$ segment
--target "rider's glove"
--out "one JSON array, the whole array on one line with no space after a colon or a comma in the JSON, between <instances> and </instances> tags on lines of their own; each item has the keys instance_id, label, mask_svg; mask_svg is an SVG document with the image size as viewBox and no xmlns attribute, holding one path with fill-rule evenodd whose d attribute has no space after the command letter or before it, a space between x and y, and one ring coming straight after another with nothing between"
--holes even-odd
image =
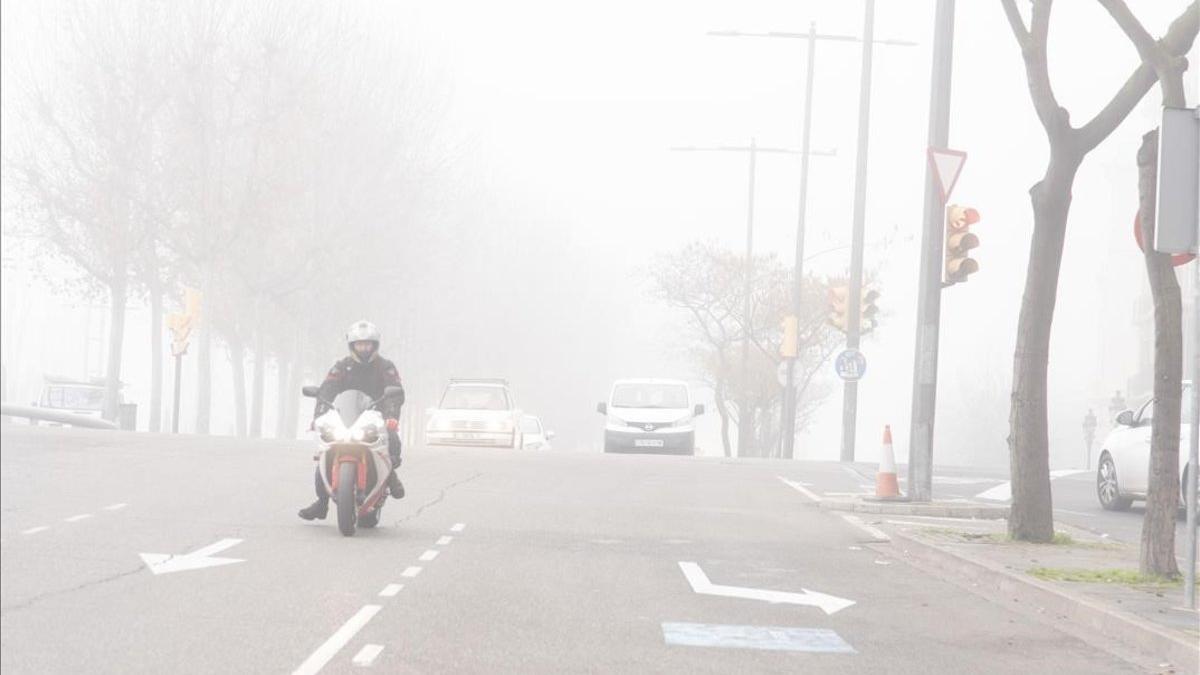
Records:
<instances>
[{"instance_id":1,"label":"rider's glove","mask_svg":"<svg viewBox=\"0 0 1200 675\"><path fill-rule=\"evenodd\" d=\"M399 425L397 419L393 418L389 418L386 421L387 430L392 431L396 431Z\"/></svg>"}]
</instances>

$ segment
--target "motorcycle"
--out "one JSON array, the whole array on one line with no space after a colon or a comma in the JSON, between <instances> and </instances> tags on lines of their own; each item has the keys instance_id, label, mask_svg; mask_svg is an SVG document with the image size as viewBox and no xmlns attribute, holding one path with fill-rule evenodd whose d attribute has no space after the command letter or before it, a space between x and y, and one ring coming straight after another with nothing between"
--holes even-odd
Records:
<instances>
[{"instance_id":1,"label":"motorcycle","mask_svg":"<svg viewBox=\"0 0 1200 675\"><path fill-rule=\"evenodd\" d=\"M330 408L315 420L313 427L321 450L313 456L320 466L319 474L325 489L336 505L338 526L343 536L354 536L357 526L373 529L380 521L382 508L387 497L386 480L392 468L387 449L388 438L385 421L378 407L386 400L403 392L402 387L386 386L383 396L374 400L362 391L347 390L331 401L321 400L317 386L306 386L301 390L304 396L316 399Z\"/></svg>"}]
</instances>

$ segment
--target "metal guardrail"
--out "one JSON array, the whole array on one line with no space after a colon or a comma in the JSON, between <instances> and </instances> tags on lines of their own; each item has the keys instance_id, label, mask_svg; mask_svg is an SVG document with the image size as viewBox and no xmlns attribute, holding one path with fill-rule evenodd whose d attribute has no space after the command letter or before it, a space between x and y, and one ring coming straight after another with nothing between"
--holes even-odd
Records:
<instances>
[{"instance_id":1,"label":"metal guardrail","mask_svg":"<svg viewBox=\"0 0 1200 675\"><path fill-rule=\"evenodd\" d=\"M0 403L0 415L53 422L79 427L116 430L119 426L111 421L99 418L35 406L30 406L5 403Z\"/></svg>"}]
</instances>

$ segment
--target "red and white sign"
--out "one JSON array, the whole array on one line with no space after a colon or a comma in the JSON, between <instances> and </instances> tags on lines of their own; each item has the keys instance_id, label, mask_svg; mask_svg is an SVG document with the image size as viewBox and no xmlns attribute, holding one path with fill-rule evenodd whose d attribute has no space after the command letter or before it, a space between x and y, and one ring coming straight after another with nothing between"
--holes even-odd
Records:
<instances>
[{"instance_id":1,"label":"red and white sign","mask_svg":"<svg viewBox=\"0 0 1200 675\"><path fill-rule=\"evenodd\" d=\"M967 156L965 152L956 150L930 147L928 151L928 156L937 178L941 195L943 202L947 202L960 174Z\"/></svg>"},{"instance_id":2,"label":"red and white sign","mask_svg":"<svg viewBox=\"0 0 1200 675\"><path fill-rule=\"evenodd\" d=\"M1189 253L1173 254L1171 256L1172 266L1177 267L1196 259L1197 255ZM1142 232L1140 224L1140 214L1135 214L1135 218L1133 223L1134 227L1134 234L1135 240L1140 250L1144 251Z\"/></svg>"}]
</instances>

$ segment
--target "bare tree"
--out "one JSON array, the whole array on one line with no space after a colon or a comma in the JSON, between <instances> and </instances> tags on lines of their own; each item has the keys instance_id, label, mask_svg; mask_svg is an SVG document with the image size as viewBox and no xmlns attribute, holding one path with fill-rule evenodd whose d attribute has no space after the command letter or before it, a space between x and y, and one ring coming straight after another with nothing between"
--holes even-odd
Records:
<instances>
[{"instance_id":1,"label":"bare tree","mask_svg":"<svg viewBox=\"0 0 1200 675\"><path fill-rule=\"evenodd\" d=\"M729 424L739 425L740 439L737 456L778 456L779 441L779 417L782 391L777 380L783 317L790 312L790 272L773 256L759 256L753 261L750 326L743 320L744 257L710 243L693 243L678 252L665 256L654 266L652 296L684 313L691 338L688 353L700 376L714 391L714 401L722 423L721 434L725 456L733 456L729 433ZM805 314L800 318L797 398L799 430L820 398L810 386L820 365L828 359L838 340L825 322L825 285L811 279L805 286ZM741 362L742 341L749 341L749 366L744 377Z\"/></svg>"},{"instance_id":2,"label":"bare tree","mask_svg":"<svg viewBox=\"0 0 1200 675\"><path fill-rule=\"evenodd\" d=\"M1009 442L1013 500L1008 527L1012 538L1045 543L1053 538L1053 519L1049 473L1047 406L1047 379L1049 342L1073 181L1085 156L1111 134L1157 80L1154 68L1142 62L1095 117L1079 128L1071 125L1068 112L1057 101L1048 75L1047 42L1052 0L1033 0L1028 26L1014 0L1000 0L1022 54L1034 108L1047 136L1051 155L1043 178L1029 190L1034 214L1034 227L1017 334L1011 401ZM1159 41L1165 54L1176 57L1187 52L1197 33L1197 5L1193 2L1171 25L1167 35Z\"/></svg>"}]
</instances>

